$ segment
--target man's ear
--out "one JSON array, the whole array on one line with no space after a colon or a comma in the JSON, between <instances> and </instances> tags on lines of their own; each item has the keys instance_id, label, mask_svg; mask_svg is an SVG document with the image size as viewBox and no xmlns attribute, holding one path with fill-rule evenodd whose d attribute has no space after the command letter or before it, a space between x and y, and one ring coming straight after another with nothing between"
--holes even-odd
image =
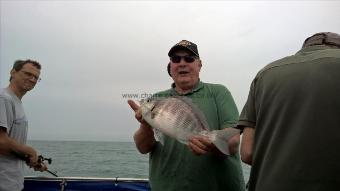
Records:
<instances>
[{"instance_id":1,"label":"man's ear","mask_svg":"<svg viewBox=\"0 0 340 191\"><path fill-rule=\"evenodd\" d=\"M202 61L200 59L198 64L199 68L199 73L201 71L202 65Z\"/></svg>"},{"instance_id":2,"label":"man's ear","mask_svg":"<svg viewBox=\"0 0 340 191\"><path fill-rule=\"evenodd\" d=\"M10 75L12 78L17 71L14 69L13 68L10 72Z\"/></svg>"},{"instance_id":3,"label":"man's ear","mask_svg":"<svg viewBox=\"0 0 340 191\"><path fill-rule=\"evenodd\" d=\"M172 77L171 74L170 70L171 72L170 63L171 65L170 61L167 66L167 71L170 77Z\"/></svg>"}]
</instances>

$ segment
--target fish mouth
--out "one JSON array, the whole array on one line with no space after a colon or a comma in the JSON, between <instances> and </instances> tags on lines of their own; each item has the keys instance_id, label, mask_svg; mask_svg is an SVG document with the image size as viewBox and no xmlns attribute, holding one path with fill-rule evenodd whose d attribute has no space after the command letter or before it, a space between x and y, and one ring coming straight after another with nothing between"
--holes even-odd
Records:
<instances>
[{"instance_id":1,"label":"fish mouth","mask_svg":"<svg viewBox=\"0 0 340 191\"><path fill-rule=\"evenodd\" d=\"M156 105L154 104L150 110L152 112L155 108Z\"/></svg>"}]
</instances>

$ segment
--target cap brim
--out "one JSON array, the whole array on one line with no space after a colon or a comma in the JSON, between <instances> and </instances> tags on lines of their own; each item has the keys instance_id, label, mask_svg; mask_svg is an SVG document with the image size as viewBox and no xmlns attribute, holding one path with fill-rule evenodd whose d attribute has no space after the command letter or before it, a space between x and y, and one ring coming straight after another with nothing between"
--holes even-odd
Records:
<instances>
[{"instance_id":1,"label":"cap brim","mask_svg":"<svg viewBox=\"0 0 340 191\"><path fill-rule=\"evenodd\" d=\"M187 47L179 45L173 47L169 50L168 55L170 58L176 51L181 50L186 50L197 56L200 56L198 55L197 55L194 51Z\"/></svg>"}]
</instances>

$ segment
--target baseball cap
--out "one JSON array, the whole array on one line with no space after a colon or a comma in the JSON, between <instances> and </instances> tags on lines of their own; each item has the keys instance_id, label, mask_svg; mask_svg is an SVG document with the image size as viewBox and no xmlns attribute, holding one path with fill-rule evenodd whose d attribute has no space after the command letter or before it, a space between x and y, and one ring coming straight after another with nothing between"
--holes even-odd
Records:
<instances>
[{"instance_id":1,"label":"baseball cap","mask_svg":"<svg viewBox=\"0 0 340 191\"><path fill-rule=\"evenodd\" d=\"M172 47L168 53L168 56L171 57L174 53L175 52L178 50L187 50L192 53L196 56L200 57L199 56L198 49L197 50L197 45L194 43L187 40L182 40L176 44Z\"/></svg>"},{"instance_id":2,"label":"baseball cap","mask_svg":"<svg viewBox=\"0 0 340 191\"><path fill-rule=\"evenodd\" d=\"M336 33L328 32L319 32L321 33L317 33L306 39L303 45L303 48L308 46L319 45L331 45L336 46L340 48L340 35Z\"/></svg>"}]
</instances>

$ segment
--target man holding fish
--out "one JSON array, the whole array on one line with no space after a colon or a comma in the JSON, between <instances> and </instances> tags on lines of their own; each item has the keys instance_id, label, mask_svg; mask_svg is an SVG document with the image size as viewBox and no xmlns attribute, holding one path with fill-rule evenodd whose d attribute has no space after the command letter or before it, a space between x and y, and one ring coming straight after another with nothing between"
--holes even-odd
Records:
<instances>
[{"instance_id":1,"label":"man holding fish","mask_svg":"<svg viewBox=\"0 0 340 191\"><path fill-rule=\"evenodd\" d=\"M239 137L239 131L232 128L238 121L238 110L228 89L222 85L205 83L200 80L199 75L202 65L196 44L186 40L182 40L171 48L168 54L170 61L168 65L168 73L174 81L170 89L157 93L153 98L142 102L140 107L130 99L128 103L135 112L135 117L140 123L140 128L135 132L134 139L138 150L143 154L150 153L150 167L149 174L150 184L153 191L165 191L176 190L197 191L202 190L216 191L220 190L231 191L245 190L245 186L238 151Z\"/></svg>"}]
</instances>

